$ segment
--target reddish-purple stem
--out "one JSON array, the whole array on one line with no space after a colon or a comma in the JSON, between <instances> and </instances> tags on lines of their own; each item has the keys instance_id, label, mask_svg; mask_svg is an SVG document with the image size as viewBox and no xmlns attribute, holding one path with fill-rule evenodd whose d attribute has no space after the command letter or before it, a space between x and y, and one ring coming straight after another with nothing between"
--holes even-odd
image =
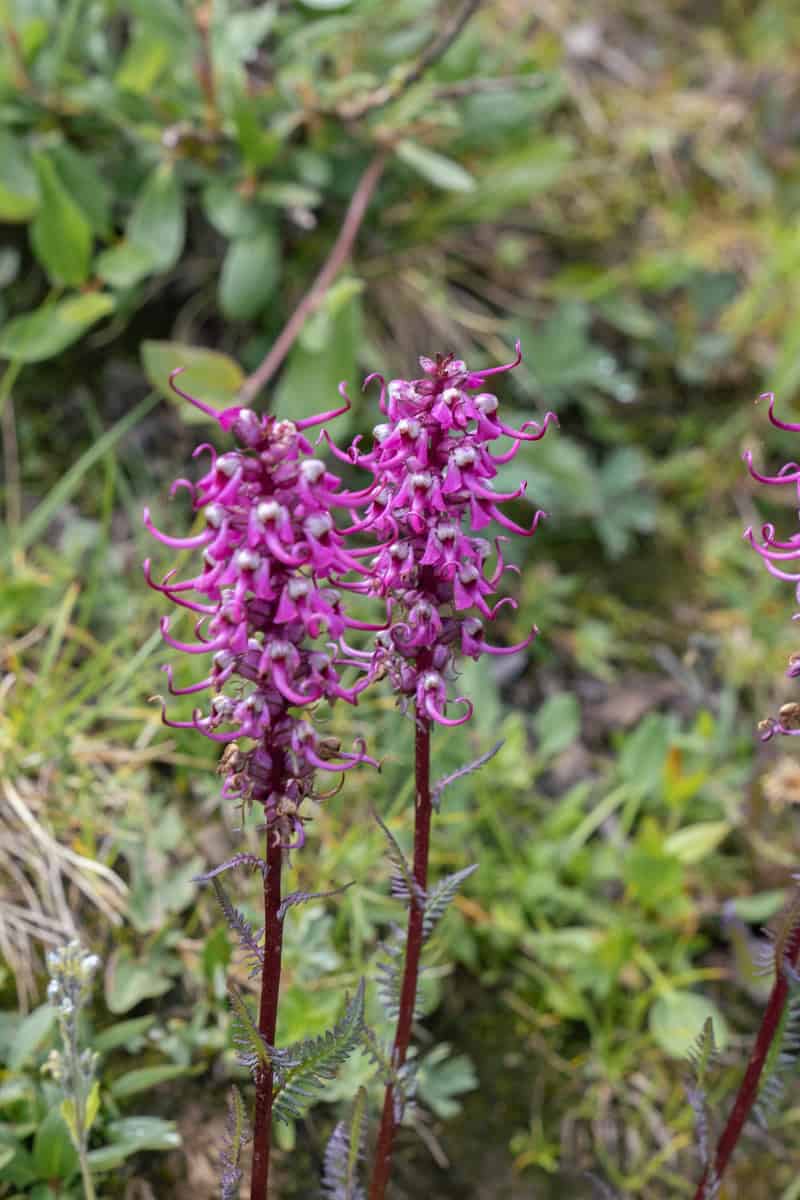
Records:
<instances>
[{"instance_id":1,"label":"reddish-purple stem","mask_svg":"<svg viewBox=\"0 0 800 1200\"><path fill-rule=\"evenodd\" d=\"M430 720L416 712L415 769L416 790L413 877L420 890L419 896L412 896L410 902L404 971L392 1060L395 1070L399 1070L405 1062L410 1042L418 983L420 958L423 941L424 896L427 885L428 860L432 809L430 782ZM369 1200L383 1200L390 1175L392 1154L396 1129L394 1089L390 1083L386 1089L369 1196Z\"/></svg>"},{"instance_id":2,"label":"reddish-purple stem","mask_svg":"<svg viewBox=\"0 0 800 1200\"><path fill-rule=\"evenodd\" d=\"M264 953L259 1020L259 1031L271 1047L275 1044L276 1025L280 983L283 924L278 915L281 902L281 870L283 853L277 831L270 828L267 832L266 858L267 869L264 881ZM267 1200L270 1159L273 1092L273 1071L269 1069L259 1071L256 1080L256 1092L250 1200Z\"/></svg>"},{"instance_id":3,"label":"reddish-purple stem","mask_svg":"<svg viewBox=\"0 0 800 1200\"><path fill-rule=\"evenodd\" d=\"M780 1025L788 995L789 985L784 970L779 970L768 1000L753 1050L731 1111L718 1143L713 1163L716 1180L720 1180L741 1135L743 1128L758 1094L761 1077L765 1063ZM796 967L800 951L800 924L792 929L787 939L781 961L790 968ZM706 1168L695 1193L694 1200L703 1200L710 1170Z\"/></svg>"}]
</instances>

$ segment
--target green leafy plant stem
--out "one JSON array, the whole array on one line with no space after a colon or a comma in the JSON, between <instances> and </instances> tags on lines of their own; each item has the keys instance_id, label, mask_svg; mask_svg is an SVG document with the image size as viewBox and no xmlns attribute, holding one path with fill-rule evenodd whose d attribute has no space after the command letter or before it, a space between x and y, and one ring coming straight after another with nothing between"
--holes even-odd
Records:
<instances>
[{"instance_id":1,"label":"green leafy plant stem","mask_svg":"<svg viewBox=\"0 0 800 1200\"><path fill-rule=\"evenodd\" d=\"M788 915L789 932L778 939L776 946L776 976L748 1064L729 1116L718 1143L713 1161L713 1181L718 1184L738 1143L746 1121L757 1098L762 1074L774 1041L782 1026L782 1019L789 992L788 971L794 971L800 957L800 924L796 913ZM694 1200L704 1200L711 1170L710 1164L705 1170L694 1195Z\"/></svg>"},{"instance_id":2,"label":"green leafy plant stem","mask_svg":"<svg viewBox=\"0 0 800 1200\"><path fill-rule=\"evenodd\" d=\"M282 850L275 828L268 828L266 835L266 855L267 869L264 881L264 953L259 1016L259 1032L269 1045L274 1046L280 985L283 923L280 917ZM253 1153L250 1200L267 1200L270 1159L273 1094L273 1068L261 1066L256 1076L256 1096L253 1129Z\"/></svg>"},{"instance_id":3,"label":"green leafy plant stem","mask_svg":"<svg viewBox=\"0 0 800 1200\"><path fill-rule=\"evenodd\" d=\"M417 710L415 742L415 779L416 789L413 874L417 889L410 897L405 960L397 1023L392 1055L392 1065L397 1072L405 1062L410 1042L418 985L421 952L424 939L424 922L432 809L430 774L430 749L431 729L430 720ZM397 1124L393 1085L390 1081L386 1088L368 1200L383 1200L390 1175L393 1146ZM428 669L429 664L420 654L417 665L420 672Z\"/></svg>"}]
</instances>

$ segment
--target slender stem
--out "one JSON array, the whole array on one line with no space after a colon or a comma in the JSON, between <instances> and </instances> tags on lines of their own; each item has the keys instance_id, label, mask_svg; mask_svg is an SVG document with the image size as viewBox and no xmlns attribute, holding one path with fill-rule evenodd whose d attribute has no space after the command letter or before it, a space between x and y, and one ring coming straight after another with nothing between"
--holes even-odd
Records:
<instances>
[{"instance_id":1,"label":"slender stem","mask_svg":"<svg viewBox=\"0 0 800 1200\"><path fill-rule=\"evenodd\" d=\"M267 870L264 881L264 955L259 1020L259 1031L270 1045L274 1045L275 1039L280 981L283 925L278 915L281 901L281 883L282 849L275 829L268 829L266 849ZM254 1120L254 1148L251 1178L250 1200L267 1200L271 1142L271 1125L273 1094L273 1071L269 1069L259 1072L256 1081L256 1096Z\"/></svg>"},{"instance_id":2,"label":"slender stem","mask_svg":"<svg viewBox=\"0 0 800 1200\"><path fill-rule=\"evenodd\" d=\"M447 51L459 35L479 6L481 0L466 0L448 23L443 25L438 34L399 79L381 86L361 98L343 102L336 107L335 113L345 120L356 120L398 99L426 73Z\"/></svg>"},{"instance_id":3,"label":"slender stem","mask_svg":"<svg viewBox=\"0 0 800 1200\"><path fill-rule=\"evenodd\" d=\"M79 1151L79 1161L85 1200L96 1200L96 1195L87 1157L87 1148L85 1142L85 1133L82 1140L83 1143Z\"/></svg>"},{"instance_id":4,"label":"slender stem","mask_svg":"<svg viewBox=\"0 0 800 1200\"><path fill-rule=\"evenodd\" d=\"M789 989L787 978L782 970L778 970L747 1067L731 1111L718 1143L713 1165L715 1182L720 1180L736 1147L747 1119L758 1094L761 1077L765 1063L780 1027ZM790 968L795 968L800 954L800 923L790 930L782 955L775 956ZM693 1200L704 1200L706 1185L710 1182L708 1166L697 1187Z\"/></svg>"},{"instance_id":5,"label":"slender stem","mask_svg":"<svg viewBox=\"0 0 800 1200\"><path fill-rule=\"evenodd\" d=\"M416 712L415 761L416 792L413 873L420 894L410 899L405 963L392 1059L395 1070L399 1070L405 1062L410 1042L418 984L420 959L423 939L424 897L426 892L432 806L430 783L430 719ZM395 1114L394 1089L390 1083L386 1089L369 1196L369 1200L383 1200L390 1174L393 1147L397 1124Z\"/></svg>"},{"instance_id":6,"label":"slender stem","mask_svg":"<svg viewBox=\"0 0 800 1200\"><path fill-rule=\"evenodd\" d=\"M372 195L383 172L389 151L381 148L374 156L365 170L353 194L338 235L327 259L309 290L300 302L259 367L245 381L239 394L243 403L250 404L280 366L297 338L307 317L316 309L349 255L367 210Z\"/></svg>"}]
</instances>

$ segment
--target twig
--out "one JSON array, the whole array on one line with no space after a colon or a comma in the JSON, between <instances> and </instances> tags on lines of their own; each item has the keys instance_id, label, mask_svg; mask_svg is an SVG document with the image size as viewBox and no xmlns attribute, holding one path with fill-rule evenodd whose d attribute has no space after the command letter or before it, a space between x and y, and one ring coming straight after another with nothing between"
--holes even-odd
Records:
<instances>
[{"instance_id":1,"label":"twig","mask_svg":"<svg viewBox=\"0 0 800 1200\"><path fill-rule=\"evenodd\" d=\"M280 366L300 332L307 317L316 309L350 253L374 191L385 167L389 151L380 148L366 168L353 194L339 233L327 259L311 287L292 314L271 349L257 369L246 379L241 389L240 398L246 404L250 404Z\"/></svg>"},{"instance_id":2,"label":"twig","mask_svg":"<svg viewBox=\"0 0 800 1200\"><path fill-rule=\"evenodd\" d=\"M344 120L358 120L368 113L376 110L396 100L422 78L425 72L445 54L478 8L481 0L466 0L461 8L416 60L398 80L384 84L361 98L343 102L336 106L335 113Z\"/></svg>"}]
</instances>

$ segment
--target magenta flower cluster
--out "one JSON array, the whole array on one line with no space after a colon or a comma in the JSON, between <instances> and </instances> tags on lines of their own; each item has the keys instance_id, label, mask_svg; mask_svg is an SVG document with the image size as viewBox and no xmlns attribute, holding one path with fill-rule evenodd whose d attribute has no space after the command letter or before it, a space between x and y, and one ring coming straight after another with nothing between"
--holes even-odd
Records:
<instances>
[{"instance_id":1,"label":"magenta flower cluster","mask_svg":"<svg viewBox=\"0 0 800 1200\"><path fill-rule=\"evenodd\" d=\"M786 541L778 540L773 524L765 523L761 528L760 542L750 526L745 531L744 536L761 557L769 572L776 578L794 583L796 597L800 603L800 533L796 533ZM761 740L765 741L777 734L793 736L800 736L800 703L791 702L782 706L777 717L768 717L759 724ZM793 483L800 501L800 463L789 462L773 476L764 475L754 468L751 453L746 451L744 458L751 476L762 484L783 487ZM776 417L774 410L775 399L773 393L766 393L759 398L768 400L769 420L779 429L792 432L800 432L800 424L786 422ZM792 678L800 676L800 652L790 655L787 675ZM797 569L792 569L792 563L798 564ZM800 614L796 614L794 619L800 619Z\"/></svg>"},{"instance_id":2,"label":"magenta flower cluster","mask_svg":"<svg viewBox=\"0 0 800 1200\"><path fill-rule=\"evenodd\" d=\"M157 584L146 561L147 582L177 605L196 613L195 642L176 640L166 616L160 624L165 642L190 655L210 655L210 668L202 681L178 688L166 666L172 695L211 693L206 709L196 709L191 720L162 719L173 728L194 728L213 741L226 743L224 795L264 805L266 824L288 849L303 844L303 800L313 795L315 771L340 771L370 760L360 742L350 754L319 734L311 718L316 701L340 699L352 703L374 679L387 675L404 704L413 698L418 715L443 725L460 725L472 715L470 700L450 697L459 655L512 654L529 646L537 630L515 646L498 646L486 641L485 628L512 599L496 595L505 570L501 534L491 543L479 534L491 524L530 537L545 514L538 510L528 528L516 524L497 506L523 496L525 484L509 492L496 491L492 481L525 441L542 439L555 414L511 428L499 418L497 397L486 389L487 378L520 363L519 345L514 363L474 373L452 356L421 359L424 379L381 381L380 408L386 420L375 428L373 450L361 452L358 437L347 453L322 434L334 456L373 477L362 490L348 493L315 452L303 432L343 413L349 405L342 384L343 407L298 423L236 407L220 413L179 391L235 437L237 448L219 456L208 444L197 449L211 454L211 467L197 485L180 478L171 489L187 488L205 526L195 537L171 537L156 529L146 509L145 522L152 534L171 548L202 551L202 568L192 578L177 580L173 569ZM343 601L349 593L380 600L382 618L373 624L353 619ZM357 628L377 635L369 648L351 647L346 635ZM494 454L490 447L499 438L511 439L510 449ZM356 683L344 686L342 670L356 667ZM466 706L458 716L447 715L452 703Z\"/></svg>"},{"instance_id":3,"label":"magenta flower cluster","mask_svg":"<svg viewBox=\"0 0 800 1200\"><path fill-rule=\"evenodd\" d=\"M386 420L374 429L374 444L370 453L360 453L357 438L348 456L330 446L335 454L369 471L373 477L364 516L350 531L372 534L383 543L371 565L373 590L390 602L391 626L378 634L374 650L358 652L346 647L350 662L369 659L371 674L386 673L400 696L414 697L417 712L442 725L458 725L470 719L473 704L465 697L454 700L466 708L456 717L447 716L448 690L461 654L477 659L483 654L512 654L527 647L538 631L534 628L523 642L508 647L493 646L485 640L485 627L504 605L516 605L512 598L493 599L505 569L501 535L492 543L477 534L493 522L514 533L530 537L545 514L538 510L529 528L515 524L497 505L523 496L525 483L509 493L495 491L492 482L501 466L513 460L523 441L539 440L556 417L548 411L541 424L529 420L518 430L509 427L498 417L499 399L484 388L488 377L515 367L522 361L518 343L516 361L501 367L473 373L454 356L420 359L425 378L385 382L382 376L369 376L380 381L380 408ZM490 452L490 444L500 437L512 438L511 447L498 455Z\"/></svg>"},{"instance_id":4,"label":"magenta flower cluster","mask_svg":"<svg viewBox=\"0 0 800 1200\"><path fill-rule=\"evenodd\" d=\"M338 698L354 704L367 676L349 689L342 684L337 665L337 643L348 628L364 627L343 613L340 577L364 574L357 558L347 551L330 513L353 502L339 490L341 481L316 457L302 430L345 412L348 405L307 421L291 422L237 407L221 413L180 392L234 435L238 447L220 457L209 444L197 448L211 454L211 468L196 485L180 478L172 487L189 489L195 510L203 513L204 529L194 537L176 538L157 531L145 509L144 522L155 537L172 548L202 550L203 569L192 578L179 581L171 570L160 584L153 581L149 559L145 564L146 581L176 604L197 614L194 643L175 640L168 617L161 618L162 636L169 645L190 655L211 655L210 671L204 679L185 688L174 687L171 669L166 667L172 695L212 692L206 712L196 709L190 722L162 717L169 726L194 728L215 742L232 743L244 738L256 743L249 751L238 746L226 756L224 795L264 805L267 826L276 828L287 849L303 844L302 801L313 794L315 771L338 772L371 760L360 744L353 753L340 753L333 741L321 737L310 720L291 711Z\"/></svg>"}]
</instances>

